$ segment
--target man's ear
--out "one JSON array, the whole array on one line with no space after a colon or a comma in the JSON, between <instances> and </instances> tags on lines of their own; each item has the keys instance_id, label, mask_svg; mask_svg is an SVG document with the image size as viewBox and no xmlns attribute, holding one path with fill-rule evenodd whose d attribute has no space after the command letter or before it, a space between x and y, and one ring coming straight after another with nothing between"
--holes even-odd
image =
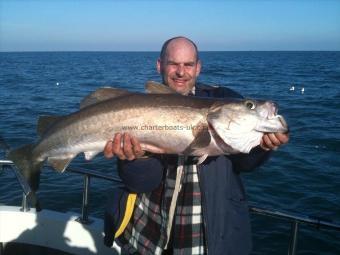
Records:
<instances>
[{"instance_id":1,"label":"man's ear","mask_svg":"<svg viewBox=\"0 0 340 255\"><path fill-rule=\"evenodd\" d=\"M196 75L196 77L198 77L200 73L201 69L201 62L199 59L197 62Z\"/></svg>"},{"instance_id":2,"label":"man's ear","mask_svg":"<svg viewBox=\"0 0 340 255\"><path fill-rule=\"evenodd\" d=\"M161 73L161 60L162 59L158 58L156 65L158 73Z\"/></svg>"}]
</instances>

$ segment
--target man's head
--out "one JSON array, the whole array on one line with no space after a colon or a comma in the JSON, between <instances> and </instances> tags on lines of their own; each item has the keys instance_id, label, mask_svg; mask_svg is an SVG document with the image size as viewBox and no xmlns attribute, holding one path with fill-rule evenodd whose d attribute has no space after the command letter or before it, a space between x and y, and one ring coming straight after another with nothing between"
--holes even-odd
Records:
<instances>
[{"instance_id":1,"label":"man's head","mask_svg":"<svg viewBox=\"0 0 340 255\"><path fill-rule=\"evenodd\" d=\"M192 41L187 38L183 37L175 37L166 41L163 45L161 52L160 57L157 61L157 70L162 76L163 83L167 85L179 93L183 95L187 95L192 89L195 86L196 80L200 72L201 64L198 55L197 47Z\"/></svg>"}]
</instances>

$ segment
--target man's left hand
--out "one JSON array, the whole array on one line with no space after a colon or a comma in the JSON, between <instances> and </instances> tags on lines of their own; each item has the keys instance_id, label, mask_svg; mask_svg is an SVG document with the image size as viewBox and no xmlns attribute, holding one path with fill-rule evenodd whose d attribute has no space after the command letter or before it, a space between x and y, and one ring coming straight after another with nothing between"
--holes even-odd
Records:
<instances>
[{"instance_id":1,"label":"man's left hand","mask_svg":"<svg viewBox=\"0 0 340 255\"><path fill-rule=\"evenodd\" d=\"M265 150L275 150L280 146L284 144L288 143L289 139L289 133L268 133L263 135L260 146Z\"/></svg>"}]
</instances>

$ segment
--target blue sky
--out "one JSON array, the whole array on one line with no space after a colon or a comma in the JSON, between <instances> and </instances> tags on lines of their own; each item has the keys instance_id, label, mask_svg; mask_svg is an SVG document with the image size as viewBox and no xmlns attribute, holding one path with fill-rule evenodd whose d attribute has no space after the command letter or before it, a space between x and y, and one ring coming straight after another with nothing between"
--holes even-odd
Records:
<instances>
[{"instance_id":1,"label":"blue sky","mask_svg":"<svg viewBox=\"0 0 340 255\"><path fill-rule=\"evenodd\" d=\"M95 1L79 0L0 0L0 51L152 51L159 51L162 43L168 38L179 35L187 36L197 42L200 50L340 50L340 0L247 0L230 1L176 0L170 1L160 0L140 1L124 0L119 1L99 0Z\"/></svg>"}]
</instances>

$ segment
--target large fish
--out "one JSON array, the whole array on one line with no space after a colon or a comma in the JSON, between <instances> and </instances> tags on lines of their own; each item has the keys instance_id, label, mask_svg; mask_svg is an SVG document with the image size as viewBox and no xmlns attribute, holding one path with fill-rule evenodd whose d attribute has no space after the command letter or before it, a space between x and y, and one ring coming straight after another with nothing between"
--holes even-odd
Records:
<instances>
[{"instance_id":1,"label":"large fish","mask_svg":"<svg viewBox=\"0 0 340 255\"><path fill-rule=\"evenodd\" d=\"M36 185L29 179L37 174L45 161L55 169L62 172L78 154L83 153L88 161L102 151L107 141L113 137L116 132L128 132L139 140L143 149L154 153L188 155L200 157L200 163L209 155L233 154L241 152L246 154L254 147L260 144L263 133L268 132L287 132L288 128L284 118L277 114L277 107L275 103L267 101L204 98L184 96L175 93L169 87L149 81L146 86L147 94L141 93L133 93L126 90L111 88L101 88L89 95L82 101L80 110L67 116L59 117L44 117L39 119L37 128L40 139L34 144L27 145L11 151L8 156L30 181L32 186Z\"/></svg>"}]
</instances>

